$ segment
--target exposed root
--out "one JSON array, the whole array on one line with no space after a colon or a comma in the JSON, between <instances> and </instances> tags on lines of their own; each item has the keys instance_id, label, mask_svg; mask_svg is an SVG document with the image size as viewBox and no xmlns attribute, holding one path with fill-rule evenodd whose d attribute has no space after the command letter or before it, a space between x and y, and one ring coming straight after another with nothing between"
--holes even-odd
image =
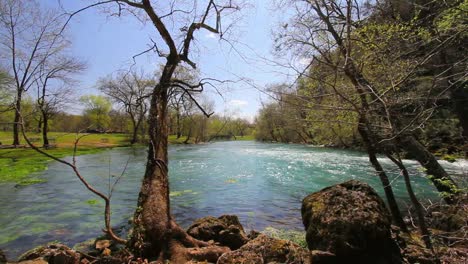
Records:
<instances>
[{"instance_id":1,"label":"exposed root","mask_svg":"<svg viewBox=\"0 0 468 264\"><path fill-rule=\"evenodd\" d=\"M211 245L203 247L192 247L188 248L183 245L180 241L176 240L171 240L169 248L169 256L170 263L186 263L190 261L205 261L209 262L216 263L219 257L223 254L231 250L227 247L219 246L215 245Z\"/></svg>"},{"instance_id":2,"label":"exposed root","mask_svg":"<svg viewBox=\"0 0 468 264\"><path fill-rule=\"evenodd\" d=\"M219 257L223 254L230 251L229 247L220 246L196 239L191 236L175 222L171 220L170 238L167 243L167 247L165 247L157 259L157 263L164 263L168 260L172 263L186 263L192 261L201 261L216 262Z\"/></svg>"},{"instance_id":3,"label":"exposed root","mask_svg":"<svg viewBox=\"0 0 468 264\"><path fill-rule=\"evenodd\" d=\"M178 241L183 245L186 247L191 247L195 248L200 247L207 247L211 245L210 243L196 239L191 236L174 221L171 221L171 224L172 238Z\"/></svg>"}]
</instances>

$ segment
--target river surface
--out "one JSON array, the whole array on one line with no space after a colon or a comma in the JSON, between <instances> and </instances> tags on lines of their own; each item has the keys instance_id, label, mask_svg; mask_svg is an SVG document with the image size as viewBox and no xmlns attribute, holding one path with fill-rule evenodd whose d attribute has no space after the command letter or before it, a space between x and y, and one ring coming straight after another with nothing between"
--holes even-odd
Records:
<instances>
[{"instance_id":1,"label":"river surface","mask_svg":"<svg viewBox=\"0 0 468 264\"><path fill-rule=\"evenodd\" d=\"M353 179L367 182L383 195L382 188L365 154L361 152L332 149L290 144L271 144L248 141L238 142L233 141L199 145L171 146L169 151L170 161L170 179L172 210L176 220L185 228L196 219L208 215L236 214L247 229L261 230L269 226L281 229L303 230L300 212L301 200L308 194L330 185ZM52 161L46 171L38 172L37 176L43 178L47 182L18 188L13 184L0 184L0 246L10 258L16 258L19 253L46 242L59 241L71 246L100 235L103 224L103 203L96 197L90 194L66 166ZM96 154L79 156L77 160L81 173L100 190L107 193L111 182L127 167L124 175L116 186L112 198L112 224L121 226L129 221L134 211L146 159L146 148L114 148ZM415 161L405 161L412 175L413 185L420 198L438 200L438 194L423 174ZM408 202L402 178L388 160L382 159L383 165L391 171L392 184L399 202L404 206ZM443 162L448 170L459 172L468 168L465 163L451 163Z\"/></svg>"}]
</instances>

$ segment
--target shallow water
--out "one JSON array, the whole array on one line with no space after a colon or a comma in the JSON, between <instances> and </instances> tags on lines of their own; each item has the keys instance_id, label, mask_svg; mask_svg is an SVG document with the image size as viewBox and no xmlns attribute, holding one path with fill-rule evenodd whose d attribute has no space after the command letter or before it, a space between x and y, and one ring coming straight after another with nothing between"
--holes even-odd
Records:
<instances>
[{"instance_id":1,"label":"shallow water","mask_svg":"<svg viewBox=\"0 0 468 264\"><path fill-rule=\"evenodd\" d=\"M303 230L300 212L301 200L308 194L330 185L353 179L366 181L383 194L379 181L363 152L349 151L290 144L269 144L245 141L241 142L230 141L202 145L170 146L170 179L172 208L175 218L185 228L197 218L209 215L236 214L247 229L261 230L268 226L277 228ZM50 164L48 170L38 173L38 177L44 178L47 182L18 188L11 184L0 184L0 246L10 258L16 258L18 254L37 245L56 240L71 245L100 235L103 221L103 203L88 192L67 167L55 162ZM112 181L120 174L128 161L127 171L116 187L112 199L113 225L122 225L130 219L135 207L146 158L146 148L115 148L97 154L78 156L77 160L82 174L94 185L106 193L109 188L109 174ZM414 187L420 198L439 200L437 193L414 161L405 161L411 172ZM383 166L391 170L392 183L399 203L406 204L407 199L402 178L388 160L382 159ZM450 171L460 171L468 167L465 163L457 164L443 163Z\"/></svg>"}]
</instances>

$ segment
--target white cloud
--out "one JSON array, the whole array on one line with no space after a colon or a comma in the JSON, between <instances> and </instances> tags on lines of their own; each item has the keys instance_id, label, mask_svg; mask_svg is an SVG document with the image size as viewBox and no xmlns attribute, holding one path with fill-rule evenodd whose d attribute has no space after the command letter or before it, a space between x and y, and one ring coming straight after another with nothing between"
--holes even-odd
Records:
<instances>
[{"instance_id":1,"label":"white cloud","mask_svg":"<svg viewBox=\"0 0 468 264\"><path fill-rule=\"evenodd\" d=\"M298 62L300 65L304 66L308 65L311 61L311 60L312 59L303 57L299 59Z\"/></svg>"},{"instance_id":2,"label":"white cloud","mask_svg":"<svg viewBox=\"0 0 468 264\"><path fill-rule=\"evenodd\" d=\"M229 106L238 107L240 107L248 105L248 102L243 100L237 100L233 99L235 100L230 100L228 103Z\"/></svg>"},{"instance_id":3,"label":"white cloud","mask_svg":"<svg viewBox=\"0 0 468 264\"><path fill-rule=\"evenodd\" d=\"M208 32L205 36L207 38L216 39L217 37L217 35L216 34L212 32Z\"/></svg>"}]
</instances>

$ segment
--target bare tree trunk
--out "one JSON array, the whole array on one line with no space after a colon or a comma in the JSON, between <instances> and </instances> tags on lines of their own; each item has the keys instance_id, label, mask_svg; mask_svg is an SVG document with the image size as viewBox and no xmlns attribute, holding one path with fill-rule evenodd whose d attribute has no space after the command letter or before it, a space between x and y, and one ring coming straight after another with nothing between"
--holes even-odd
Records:
<instances>
[{"instance_id":1,"label":"bare tree trunk","mask_svg":"<svg viewBox=\"0 0 468 264\"><path fill-rule=\"evenodd\" d=\"M416 159L426 170L427 175L430 175L429 179L431 180L438 191L444 194L443 198L447 204L452 204L456 202L457 194L457 185L453 180L438 162L436 158L420 143L411 135L400 136L399 139L400 147L407 151L410 155Z\"/></svg>"},{"instance_id":2,"label":"bare tree trunk","mask_svg":"<svg viewBox=\"0 0 468 264\"><path fill-rule=\"evenodd\" d=\"M43 123L42 114L39 118L37 125L37 130L40 134L42 131Z\"/></svg>"},{"instance_id":3,"label":"bare tree trunk","mask_svg":"<svg viewBox=\"0 0 468 264\"><path fill-rule=\"evenodd\" d=\"M176 130L177 130L176 132L177 138L178 140L181 136L181 132L180 115L178 107L176 110L177 111L176 116Z\"/></svg>"},{"instance_id":4,"label":"bare tree trunk","mask_svg":"<svg viewBox=\"0 0 468 264\"><path fill-rule=\"evenodd\" d=\"M192 127L190 125L189 130L186 140L185 139L184 144L188 144L189 140L190 140L192 131Z\"/></svg>"},{"instance_id":5,"label":"bare tree trunk","mask_svg":"<svg viewBox=\"0 0 468 264\"><path fill-rule=\"evenodd\" d=\"M19 134L20 130L21 112L21 111L22 89L18 89L16 101L15 106L15 113L13 127L13 145L19 145L20 143Z\"/></svg>"},{"instance_id":6,"label":"bare tree trunk","mask_svg":"<svg viewBox=\"0 0 468 264\"><path fill-rule=\"evenodd\" d=\"M136 122L134 117L133 114L130 114L131 118L132 126L133 127L132 132L132 138L130 144L134 145L137 141L138 127L137 122Z\"/></svg>"},{"instance_id":7,"label":"bare tree trunk","mask_svg":"<svg viewBox=\"0 0 468 264\"><path fill-rule=\"evenodd\" d=\"M43 147L45 148L49 147L48 132L48 117L46 113L43 113L43 124L42 131L43 143Z\"/></svg>"},{"instance_id":8,"label":"bare tree trunk","mask_svg":"<svg viewBox=\"0 0 468 264\"><path fill-rule=\"evenodd\" d=\"M409 232L405 223L404 222L393 192L393 190L387 175L386 174L377 158L376 154L376 150L370 138L370 136L365 126L365 117L361 116L359 121L358 130L360 134L367 149L369 160L377 173L383 186L385 194L390 210L393 219L395 224L399 226L404 232Z\"/></svg>"},{"instance_id":9,"label":"bare tree trunk","mask_svg":"<svg viewBox=\"0 0 468 264\"><path fill-rule=\"evenodd\" d=\"M461 86L454 89L453 89L452 93L452 97L454 101L454 105L455 113L456 113L459 120L459 123L463 131L462 132L465 142L468 141L468 115L465 113L468 113L468 90L465 86Z\"/></svg>"}]
</instances>

